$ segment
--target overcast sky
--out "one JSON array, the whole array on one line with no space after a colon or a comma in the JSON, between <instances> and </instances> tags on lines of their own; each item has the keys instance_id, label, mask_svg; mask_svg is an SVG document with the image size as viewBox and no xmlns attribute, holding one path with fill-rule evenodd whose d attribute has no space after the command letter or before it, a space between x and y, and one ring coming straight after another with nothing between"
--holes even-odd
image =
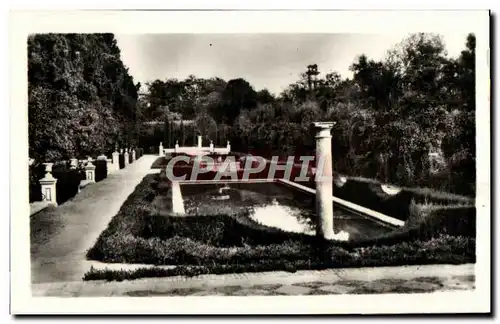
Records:
<instances>
[{"instance_id":1,"label":"overcast sky","mask_svg":"<svg viewBox=\"0 0 500 324\"><path fill-rule=\"evenodd\" d=\"M298 79L300 73L305 71L308 64L317 64L322 75L335 70L344 77L352 77L349 67L358 55L365 54L372 59L382 59L389 49L404 39L405 34L376 35L360 34L227 34L210 35L206 34L152 34L130 35L117 34L116 37L121 51L122 59L136 82L146 83L158 79L176 78L183 79L192 74L198 77L208 78L217 76L226 80L241 77L250 82L256 90L265 88L276 94ZM442 35L448 52L450 56L458 56L465 47L466 34Z\"/></svg>"}]
</instances>

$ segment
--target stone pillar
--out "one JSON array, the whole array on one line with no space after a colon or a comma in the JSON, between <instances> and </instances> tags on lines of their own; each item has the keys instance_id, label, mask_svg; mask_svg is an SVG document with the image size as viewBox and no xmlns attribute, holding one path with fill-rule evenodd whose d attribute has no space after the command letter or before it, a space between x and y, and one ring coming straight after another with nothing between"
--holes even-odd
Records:
<instances>
[{"instance_id":1,"label":"stone pillar","mask_svg":"<svg viewBox=\"0 0 500 324\"><path fill-rule=\"evenodd\" d=\"M174 148L174 152L177 153L179 148L178 140L176 140L176 143Z\"/></svg>"},{"instance_id":2,"label":"stone pillar","mask_svg":"<svg viewBox=\"0 0 500 324\"><path fill-rule=\"evenodd\" d=\"M134 148L132 151L132 161L135 161L136 159L136 152Z\"/></svg>"},{"instance_id":3,"label":"stone pillar","mask_svg":"<svg viewBox=\"0 0 500 324\"><path fill-rule=\"evenodd\" d=\"M212 139L210 142L210 147L209 145L210 149L210 152L213 153L214 151L214 147Z\"/></svg>"},{"instance_id":4,"label":"stone pillar","mask_svg":"<svg viewBox=\"0 0 500 324\"><path fill-rule=\"evenodd\" d=\"M179 182L175 181L172 181L172 212L177 215L184 215L185 213L184 205L181 191Z\"/></svg>"},{"instance_id":5,"label":"stone pillar","mask_svg":"<svg viewBox=\"0 0 500 324\"><path fill-rule=\"evenodd\" d=\"M88 161L85 167L85 171L86 177L87 182L91 182L91 183L95 182L95 165L92 164L92 160L91 157L88 157Z\"/></svg>"},{"instance_id":6,"label":"stone pillar","mask_svg":"<svg viewBox=\"0 0 500 324\"><path fill-rule=\"evenodd\" d=\"M230 153L231 150L230 141L227 141L227 149Z\"/></svg>"},{"instance_id":7,"label":"stone pillar","mask_svg":"<svg viewBox=\"0 0 500 324\"><path fill-rule=\"evenodd\" d=\"M106 159L106 165L107 171L107 175L111 174L114 170L114 165L113 167L112 159Z\"/></svg>"},{"instance_id":8,"label":"stone pillar","mask_svg":"<svg viewBox=\"0 0 500 324\"><path fill-rule=\"evenodd\" d=\"M200 149L202 146L202 137L203 136L199 135L197 137L197 145Z\"/></svg>"},{"instance_id":9,"label":"stone pillar","mask_svg":"<svg viewBox=\"0 0 500 324\"><path fill-rule=\"evenodd\" d=\"M164 152L162 142L160 142L159 149L159 156L163 156Z\"/></svg>"},{"instance_id":10,"label":"stone pillar","mask_svg":"<svg viewBox=\"0 0 500 324\"><path fill-rule=\"evenodd\" d=\"M331 133L331 129L335 123L318 122L314 124L316 131L316 175L315 179L316 189L316 207L317 227L316 232L319 237L325 239L330 240L334 239L333 218L333 204L332 197L333 193L332 182L333 181L332 172Z\"/></svg>"},{"instance_id":11,"label":"stone pillar","mask_svg":"<svg viewBox=\"0 0 500 324\"><path fill-rule=\"evenodd\" d=\"M44 163L45 167L46 174L45 174L44 178L40 179L39 182L41 186L42 198L43 201L46 201L56 206L57 206L56 193L56 187L57 179L53 177L52 173L52 167L53 163Z\"/></svg>"},{"instance_id":12,"label":"stone pillar","mask_svg":"<svg viewBox=\"0 0 500 324\"><path fill-rule=\"evenodd\" d=\"M125 149L124 158L124 164L126 167L129 163L129 157L128 148Z\"/></svg>"},{"instance_id":13,"label":"stone pillar","mask_svg":"<svg viewBox=\"0 0 500 324\"><path fill-rule=\"evenodd\" d=\"M118 171L120 169L119 166L119 153L116 149L112 154L113 171Z\"/></svg>"}]
</instances>

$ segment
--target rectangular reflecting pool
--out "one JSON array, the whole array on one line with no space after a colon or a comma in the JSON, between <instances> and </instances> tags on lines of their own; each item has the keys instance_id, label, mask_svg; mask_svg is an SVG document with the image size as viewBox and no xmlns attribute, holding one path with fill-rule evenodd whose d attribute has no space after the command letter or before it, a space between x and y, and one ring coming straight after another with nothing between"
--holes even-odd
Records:
<instances>
[{"instance_id":1,"label":"rectangular reflecting pool","mask_svg":"<svg viewBox=\"0 0 500 324\"><path fill-rule=\"evenodd\" d=\"M180 186L186 214L191 215L209 215L239 213L247 209L251 218L262 225L281 229L287 231L315 235L315 196L291 187L275 182L235 182L195 183L183 182ZM367 216L352 212L340 206L334 205L334 233L348 233L348 239L353 239L374 237L394 230L394 228L371 219Z\"/></svg>"}]
</instances>

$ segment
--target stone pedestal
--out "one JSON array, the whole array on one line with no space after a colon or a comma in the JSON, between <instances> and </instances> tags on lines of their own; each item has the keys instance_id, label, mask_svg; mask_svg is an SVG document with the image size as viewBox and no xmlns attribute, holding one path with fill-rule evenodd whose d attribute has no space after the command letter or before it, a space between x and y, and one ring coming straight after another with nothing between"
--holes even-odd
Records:
<instances>
[{"instance_id":1,"label":"stone pedestal","mask_svg":"<svg viewBox=\"0 0 500 324\"><path fill-rule=\"evenodd\" d=\"M231 149L230 143L228 140L227 142L227 149L230 153Z\"/></svg>"},{"instance_id":2,"label":"stone pedestal","mask_svg":"<svg viewBox=\"0 0 500 324\"><path fill-rule=\"evenodd\" d=\"M215 152L214 151L214 147L212 139L210 142L209 148L211 153Z\"/></svg>"},{"instance_id":3,"label":"stone pedestal","mask_svg":"<svg viewBox=\"0 0 500 324\"><path fill-rule=\"evenodd\" d=\"M333 207L332 194L333 196L332 171L331 137L331 128L333 127L334 123L319 122L314 124L316 132L316 174L315 178L316 190L316 201L317 235L321 238L331 240L335 238L333 227Z\"/></svg>"},{"instance_id":4,"label":"stone pedestal","mask_svg":"<svg viewBox=\"0 0 500 324\"><path fill-rule=\"evenodd\" d=\"M164 152L163 146L161 141L160 143L159 148L159 156L163 156Z\"/></svg>"},{"instance_id":5,"label":"stone pedestal","mask_svg":"<svg viewBox=\"0 0 500 324\"><path fill-rule=\"evenodd\" d=\"M106 159L106 163L107 175L111 174L114 170L113 168L114 168L112 161L112 159Z\"/></svg>"},{"instance_id":6,"label":"stone pedestal","mask_svg":"<svg viewBox=\"0 0 500 324\"><path fill-rule=\"evenodd\" d=\"M124 164L125 166L129 165L129 154L128 149L125 149L124 158Z\"/></svg>"},{"instance_id":7,"label":"stone pedestal","mask_svg":"<svg viewBox=\"0 0 500 324\"><path fill-rule=\"evenodd\" d=\"M52 167L53 163L44 163L45 167L46 174L45 174L44 178L40 179L39 182L41 186L42 200L57 206L56 193L56 187L57 179L53 177L52 173Z\"/></svg>"},{"instance_id":8,"label":"stone pedestal","mask_svg":"<svg viewBox=\"0 0 500 324\"><path fill-rule=\"evenodd\" d=\"M177 153L179 149L179 145L177 140L174 148L174 152Z\"/></svg>"},{"instance_id":9,"label":"stone pedestal","mask_svg":"<svg viewBox=\"0 0 500 324\"><path fill-rule=\"evenodd\" d=\"M200 149L202 146L202 137L203 136L199 135L197 137L197 145Z\"/></svg>"},{"instance_id":10,"label":"stone pedestal","mask_svg":"<svg viewBox=\"0 0 500 324\"><path fill-rule=\"evenodd\" d=\"M119 153L120 152L116 151L112 153L112 161L113 165L112 167L113 171L118 171L119 169Z\"/></svg>"},{"instance_id":11,"label":"stone pedestal","mask_svg":"<svg viewBox=\"0 0 500 324\"><path fill-rule=\"evenodd\" d=\"M90 157L89 156L88 161L85 167L86 180L90 183L94 183L95 181L95 165L92 164L92 161Z\"/></svg>"}]
</instances>

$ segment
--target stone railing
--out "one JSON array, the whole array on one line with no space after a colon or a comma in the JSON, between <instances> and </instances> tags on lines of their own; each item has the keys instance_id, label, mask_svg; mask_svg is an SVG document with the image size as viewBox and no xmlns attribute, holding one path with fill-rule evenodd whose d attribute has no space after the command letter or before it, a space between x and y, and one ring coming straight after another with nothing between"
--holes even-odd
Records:
<instances>
[{"instance_id":1,"label":"stone railing","mask_svg":"<svg viewBox=\"0 0 500 324\"><path fill-rule=\"evenodd\" d=\"M197 146L193 146L187 147L189 146L180 147L177 140L174 148L164 148L161 141L159 147L159 156L164 156L169 153L184 153L205 152L225 154L229 154L231 150L230 142L228 140L226 147L215 147L212 141L210 141L210 145L206 147L202 147L202 141L201 136L198 136L198 142Z\"/></svg>"},{"instance_id":2,"label":"stone railing","mask_svg":"<svg viewBox=\"0 0 500 324\"><path fill-rule=\"evenodd\" d=\"M119 159L119 155L123 153L125 167L130 164L130 159L133 163L136 159L136 153L134 149L121 149L120 152L116 151L111 154L112 158L111 159L104 155L100 155L95 158L89 157L85 160L81 160L74 158L69 160L69 168L73 170L79 169L83 169L85 173L85 180L80 181L78 188L78 192L88 185L96 182L96 161L106 161L106 177L111 174L120 170ZM39 181L41 188L41 193L42 201L38 201L30 203L30 216L49 206L57 206L57 199L56 190L57 178L53 176L52 171L54 164L51 162L42 164L45 165L45 176L41 179ZM29 165L31 166L35 161L29 157ZM68 161L59 161L59 163L64 163Z\"/></svg>"}]
</instances>

